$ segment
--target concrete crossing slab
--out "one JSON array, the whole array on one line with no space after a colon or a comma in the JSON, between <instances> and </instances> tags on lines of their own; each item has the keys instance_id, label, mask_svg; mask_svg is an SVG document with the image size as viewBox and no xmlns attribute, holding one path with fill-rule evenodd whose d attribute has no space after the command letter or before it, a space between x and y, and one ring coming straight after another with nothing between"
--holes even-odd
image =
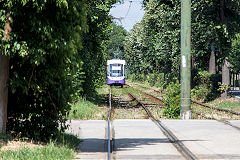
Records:
<instances>
[{"instance_id":1,"label":"concrete crossing slab","mask_svg":"<svg viewBox=\"0 0 240 160\"><path fill-rule=\"evenodd\" d=\"M107 158L107 153L105 143L105 133L106 121L102 120L73 120L67 124L71 125L70 126L68 130L65 132L75 135L83 141L78 145L77 149L80 151L76 157L82 160L90 160L88 159L95 160L106 160Z\"/></svg>"},{"instance_id":2,"label":"concrete crossing slab","mask_svg":"<svg viewBox=\"0 0 240 160\"><path fill-rule=\"evenodd\" d=\"M240 127L240 120L230 120L229 122L233 125L238 127L239 129Z\"/></svg>"},{"instance_id":3,"label":"concrete crossing slab","mask_svg":"<svg viewBox=\"0 0 240 160\"><path fill-rule=\"evenodd\" d=\"M198 159L209 160L222 160L229 159L240 160L240 130L230 126L214 120L160 120ZM171 160L184 159L182 156L173 145L165 136L157 125L156 125L150 120L133 119L129 120L123 119L125 120L114 120L112 123L115 131L114 152L112 159L118 160L153 159L151 160L160 159L167 159ZM79 158L83 160L96 160L107 159L107 153L105 139L105 133L106 121L102 120L78 120L70 122L70 127L66 132L76 135L83 140L78 146L79 152L76 158ZM234 120L229 122L236 126L240 126L240 121Z\"/></svg>"},{"instance_id":4,"label":"concrete crossing slab","mask_svg":"<svg viewBox=\"0 0 240 160\"><path fill-rule=\"evenodd\" d=\"M144 160L151 159L173 159L175 160L180 159L184 159L182 156L171 143L164 135L158 127L150 120L129 120L123 119L125 120L114 120L113 123L115 132L114 149L114 156L113 154L114 159L124 159L128 160L135 159L140 159Z\"/></svg>"},{"instance_id":5,"label":"concrete crossing slab","mask_svg":"<svg viewBox=\"0 0 240 160\"><path fill-rule=\"evenodd\" d=\"M217 121L211 120L162 120L162 123L170 129L180 141L182 141L186 147L187 147L200 159L240 159L240 131L230 126ZM239 120L233 123L239 123Z\"/></svg>"}]
</instances>

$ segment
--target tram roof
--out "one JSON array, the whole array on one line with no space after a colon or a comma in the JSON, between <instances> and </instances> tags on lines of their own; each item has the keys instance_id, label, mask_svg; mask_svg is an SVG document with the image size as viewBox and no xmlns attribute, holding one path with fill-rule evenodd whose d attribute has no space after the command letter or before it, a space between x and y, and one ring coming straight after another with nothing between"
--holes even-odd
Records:
<instances>
[{"instance_id":1,"label":"tram roof","mask_svg":"<svg viewBox=\"0 0 240 160\"><path fill-rule=\"evenodd\" d=\"M119 64L124 64L124 66L126 62L124 61L126 60L115 59L111 59L113 60L107 60L107 65L112 64L118 63Z\"/></svg>"}]
</instances>

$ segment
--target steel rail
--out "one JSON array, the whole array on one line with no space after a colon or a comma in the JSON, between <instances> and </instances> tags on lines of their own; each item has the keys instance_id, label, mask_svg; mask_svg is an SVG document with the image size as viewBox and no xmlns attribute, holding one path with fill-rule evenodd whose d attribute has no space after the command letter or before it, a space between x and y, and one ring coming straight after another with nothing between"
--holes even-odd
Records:
<instances>
[{"instance_id":1,"label":"steel rail","mask_svg":"<svg viewBox=\"0 0 240 160\"><path fill-rule=\"evenodd\" d=\"M192 100L191 99L192 102L203 107L208 108L219 111L224 112L230 113L236 115L240 115L240 112L237 112L229 109L225 109L213 106L209 106L205 104ZM147 95L152 96L154 99L158 97L156 97L151 95L144 92L142 93L145 93ZM159 93L163 93L159 91L153 89L153 91ZM146 87L139 85L141 87L146 88L148 87ZM157 98L160 100L162 99Z\"/></svg>"},{"instance_id":2,"label":"steel rail","mask_svg":"<svg viewBox=\"0 0 240 160\"><path fill-rule=\"evenodd\" d=\"M161 103L162 106L164 107L168 106L163 104L163 100L157 97L147 93L143 92L144 94L154 101Z\"/></svg>"},{"instance_id":3,"label":"steel rail","mask_svg":"<svg viewBox=\"0 0 240 160\"><path fill-rule=\"evenodd\" d=\"M112 108L111 103L111 96L112 98L111 93L111 89L110 87L109 96L109 106L108 121L108 160L112 159L111 158L111 150L112 152L111 147L111 126L110 122L111 114L111 106Z\"/></svg>"},{"instance_id":4,"label":"steel rail","mask_svg":"<svg viewBox=\"0 0 240 160\"><path fill-rule=\"evenodd\" d=\"M237 112L232 110L220 108L213 106L209 106L199 102L192 100L191 99L192 102L203 107L208 108L215 110L219 110L218 111L231 113L235 115L240 115L240 112ZM162 92L155 90L154 89L155 92L160 93Z\"/></svg>"},{"instance_id":5,"label":"steel rail","mask_svg":"<svg viewBox=\"0 0 240 160\"><path fill-rule=\"evenodd\" d=\"M213 117L209 117L199 112L194 112L192 113L202 117L207 118L205 119L215 120L219 122L224 123L226 125L228 125L238 130L239 131L240 131L240 127L236 126L232 124L228 121L220 120Z\"/></svg>"},{"instance_id":6,"label":"steel rail","mask_svg":"<svg viewBox=\"0 0 240 160\"><path fill-rule=\"evenodd\" d=\"M236 115L240 115L240 112L237 112L232 110L219 108L214 106L209 106L199 102L191 100L194 103L203 107L208 108L222 112L225 112L230 113ZM232 124L228 121L221 120L211 117L209 117L203 114L204 113L196 112L192 112L192 113L205 118L208 119L215 120L219 122L224 123L226 125L228 125L238 130L240 130L240 127L236 126ZM155 90L153 91L160 93L159 91Z\"/></svg>"},{"instance_id":7,"label":"steel rail","mask_svg":"<svg viewBox=\"0 0 240 160\"><path fill-rule=\"evenodd\" d=\"M226 112L236 115L240 115L240 112L237 112L232 110L219 108L214 106L210 106L200 103L201 102L191 101L194 103L198 105L203 106L203 107L212 109L224 112Z\"/></svg>"},{"instance_id":8,"label":"steel rail","mask_svg":"<svg viewBox=\"0 0 240 160\"><path fill-rule=\"evenodd\" d=\"M240 115L240 112L237 112L229 109L225 109L213 106L209 106L205 104L192 100L191 99L192 102L203 107L208 108L215 110L219 110L218 111L230 113L236 115ZM161 93L160 91L154 90L154 92Z\"/></svg>"},{"instance_id":9,"label":"steel rail","mask_svg":"<svg viewBox=\"0 0 240 160\"><path fill-rule=\"evenodd\" d=\"M128 91L128 95L134 99L139 104L142 106L148 115L152 120L161 130L164 134L170 141L181 154L188 160L194 160L198 158L183 144L183 143L177 139L177 137L165 126L158 120L155 119L155 118L144 104L135 97L137 96L135 96Z\"/></svg>"},{"instance_id":10,"label":"steel rail","mask_svg":"<svg viewBox=\"0 0 240 160\"><path fill-rule=\"evenodd\" d=\"M150 97L148 98L159 103L161 103L161 106L164 107L168 106L163 104L163 100L153 95L147 93L143 91L138 89L140 91L143 93L148 97ZM139 86L142 87L147 89L147 87ZM130 87L132 86L128 85L126 86ZM149 104L144 104L147 105ZM155 90L154 89L154 91L155 91Z\"/></svg>"},{"instance_id":11,"label":"steel rail","mask_svg":"<svg viewBox=\"0 0 240 160\"><path fill-rule=\"evenodd\" d=\"M220 108L213 106L209 106L199 102L192 100L191 99L192 102L203 107L208 108L215 110L219 110L218 111L230 113L236 115L240 115L240 112L232 111L234 110ZM154 92L161 93L162 93L162 92L155 90L154 91Z\"/></svg>"}]
</instances>

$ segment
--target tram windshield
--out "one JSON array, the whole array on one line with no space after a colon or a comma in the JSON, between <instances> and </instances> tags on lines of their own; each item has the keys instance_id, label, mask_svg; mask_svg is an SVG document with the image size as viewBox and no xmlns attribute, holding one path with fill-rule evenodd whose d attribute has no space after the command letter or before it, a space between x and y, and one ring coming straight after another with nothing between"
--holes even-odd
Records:
<instances>
[{"instance_id":1,"label":"tram windshield","mask_svg":"<svg viewBox=\"0 0 240 160\"><path fill-rule=\"evenodd\" d=\"M123 76L123 64L110 64L110 76L113 77L119 77Z\"/></svg>"}]
</instances>

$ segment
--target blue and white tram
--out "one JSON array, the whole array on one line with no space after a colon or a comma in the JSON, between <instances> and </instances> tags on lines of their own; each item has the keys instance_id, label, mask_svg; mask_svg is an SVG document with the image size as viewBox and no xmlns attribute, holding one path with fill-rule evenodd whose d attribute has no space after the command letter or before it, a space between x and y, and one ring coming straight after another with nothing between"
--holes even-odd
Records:
<instances>
[{"instance_id":1,"label":"blue and white tram","mask_svg":"<svg viewBox=\"0 0 240 160\"><path fill-rule=\"evenodd\" d=\"M108 60L107 63L107 85L120 85L122 87L124 84L125 86L125 67L126 63L125 60L113 59L112 60Z\"/></svg>"}]
</instances>

